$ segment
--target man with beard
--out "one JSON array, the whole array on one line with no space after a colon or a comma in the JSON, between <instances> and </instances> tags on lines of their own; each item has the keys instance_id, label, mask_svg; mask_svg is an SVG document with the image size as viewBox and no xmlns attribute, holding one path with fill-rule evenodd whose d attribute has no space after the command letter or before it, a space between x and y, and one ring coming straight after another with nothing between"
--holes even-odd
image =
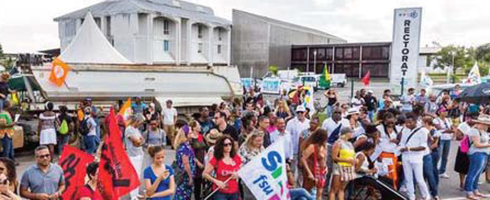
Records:
<instances>
[{"instance_id":1,"label":"man with beard","mask_svg":"<svg viewBox=\"0 0 490 200\"><path fill-rule=\"evenodd\" d=\"M32 166L26 171L24 173L22 177L20 187L20 191L21 197L28 199L37 199L41 200L48 199L59 199L62 193L65 189L65 184L64 173L61 167L56 164L50 163L51 157L50 159L51 154L47 146L38 146L35 150L35 155L37 164Z\"/></svg>"},{"instance_id":2,"label":"man with beard","mask_svg":"<svg viewBox=\"0 0 490 200\"><path fill-rule=\"evenodd\" d=\"M394 115L390 112L386 112L382 117L382 123L376 127L380 134L380 141L379 146L381 150L381 154L373 154L370 159L375 160L380 158L384 161L391 160L388 164L388 168L391 173L387 177L393 180L393 184L396 188L398 177L396 171L398 167L398 160L395 154L395 150L398 144L398 132L402 132L396 128L395 124L397 120Z\"/></svg>"}]
</instances>

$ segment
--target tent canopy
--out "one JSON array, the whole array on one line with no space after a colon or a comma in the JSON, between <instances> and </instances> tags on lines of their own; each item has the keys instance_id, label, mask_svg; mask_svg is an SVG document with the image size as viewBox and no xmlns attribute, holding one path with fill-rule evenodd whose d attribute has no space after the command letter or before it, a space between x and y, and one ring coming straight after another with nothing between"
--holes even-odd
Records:
<instances>
[{"instance_id":1,"label":"tent canopy","mask_svg":"<svg viewBox=\"0 0 490 200\"><path fill-rule=\"evenodd\" d=\"M90 12L87 12L85 19L82 25L73 40L63 52L61 52L60 59L67 63L82 63L105 64L133 64L123 56L111 45L103 34L98 27L93 18Z\"/></svg>"}]
</instances>

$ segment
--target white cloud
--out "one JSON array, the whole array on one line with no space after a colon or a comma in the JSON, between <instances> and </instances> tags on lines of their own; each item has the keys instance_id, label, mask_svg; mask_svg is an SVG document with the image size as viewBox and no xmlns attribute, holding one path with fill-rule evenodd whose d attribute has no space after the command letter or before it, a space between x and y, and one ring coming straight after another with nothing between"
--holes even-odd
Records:
<instances>
[{"instance_id":1,"label":"white cloud","mask_svg":"<svg viewBox=\"0 0 490 200\"><path fill-rule=\"evenodd\" d=\"M231 9L237 9L317 29L346 39L350 42L364 42L391 41L393 13L393 8L404 7L423 7L422 37L421 45L429 44L433 41L445 44L469 45L473 46L490 42L490 12L488 12L490 1L484 0L395 0L305 0L301 1L295 0L189 0L192 2L208 6L214 9L216 15L232 20ZM57 24L53 22L53 18L96 3L102 0L46 0L42 1L22 0L0 0L0 41L6 52L30 52L47 48L59 47Z\"/></svg>"}]
</instances>

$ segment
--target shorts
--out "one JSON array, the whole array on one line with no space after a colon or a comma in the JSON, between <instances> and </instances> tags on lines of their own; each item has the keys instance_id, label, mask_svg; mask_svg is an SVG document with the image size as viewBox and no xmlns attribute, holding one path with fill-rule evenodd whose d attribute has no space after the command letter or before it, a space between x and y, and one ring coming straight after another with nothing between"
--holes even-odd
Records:
<instances>
[{"instance_id":1,"label":"shorts","mask_svg":"<svg viewBox=\"0 0 490 200\"><path fill-rule=\"evenodd\" d=\"M336 163L333 164L332 175L340 175L340 166Z\"/></svg>"}]
</instances>

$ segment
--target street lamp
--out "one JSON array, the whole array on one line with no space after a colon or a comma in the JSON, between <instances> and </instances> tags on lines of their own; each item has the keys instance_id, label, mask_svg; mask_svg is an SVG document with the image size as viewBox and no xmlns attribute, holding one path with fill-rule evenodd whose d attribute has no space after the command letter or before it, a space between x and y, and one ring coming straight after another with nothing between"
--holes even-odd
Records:
<instances>
[{"instance_id":1,"label":"street lamp","mask_svg":"<svg viewBox=\"0 0 490 200\"><path fill-rule=\"evenodd\" d=\"M455 83L455 78L456 70L454 64L456 52L455 51L451 51L452 61L452 69L453 73L452 76L452 82Z\"/></svg>"},{"instance_id":2,"label":"street lamp","mask_svg":"<svg viewBox=\"0 0 490 200\"><path fill-rule=\"evenodd\" d=\"M314 62L313 71L315 75L316 73L316 61L317 51L316 50L313 52L314 56Z\"/></svg>"}]
</instances>

